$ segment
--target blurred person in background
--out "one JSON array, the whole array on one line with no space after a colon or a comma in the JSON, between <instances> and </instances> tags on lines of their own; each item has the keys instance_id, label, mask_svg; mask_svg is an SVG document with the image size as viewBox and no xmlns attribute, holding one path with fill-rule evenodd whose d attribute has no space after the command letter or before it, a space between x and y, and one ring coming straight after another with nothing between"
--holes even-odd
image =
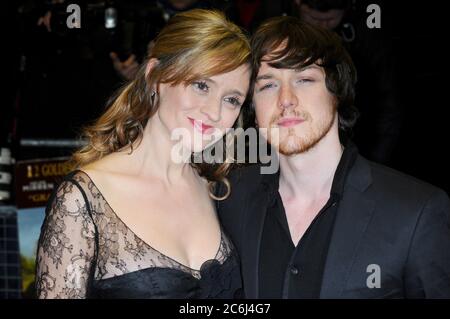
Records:
<instances>
[{"instance_id":1,"label":"blurred person in background","mask_svg":"<svg viewBox=\"0 0 450 319\"><path fill-rule=\"evenodd\" d=\"M251 33L259 26L261 22L270 17L286 15L290 12L291 5L289 0L272 1L270 0L235 0L233 1L224 1L225 3L222 8L230 19Z\"/></svg>"},{"instance_id":2,"label":"blurred person in background","mask_svg":"<svg viewBox=\"0 0 450 319\"><path fill-rule=\"evenodd\" d=\"M93 120L101 114L109 96L126 81L133 78L140 64L148 53L148 48L151 41L174 14L191 8L212 6L209 1L168 1L141 0L117 1L83 0L76 2L81 8L81 29L69 29L66 24L69 13L65 11L71 2L61 0L24 2L20 9L24 26L23 35L20 42L24 59L24 80L20 88L21 97L17 114L19 137L46 138L75 138L84 124ZM52 122L53 118L64 112L64 120ZM107 12L116 13L108 16Z\"/></svg>"},{"instance_id":3,"label":"blurred person in background","mask_svg":"<svg viewBox=\"0 0 450 319\"><path fill-rule=\"evenodd\" d=\"M294 0L292 14L299 17L302 21L334 31L340 36L355 63L358 75L356 90L356 105L360 113L360 117L354 129L354 140L363 155L369 159L384 164L389 164L399 140L403 119L403 111L399 102L395 58L392 45L388 37L384 32L390 28L386 25L388 21L383 20L383 27L379 29L369 29L366 23L367 14L365 9L369 3L365 1L339 0Z\"/></svg>"},{"instance_id":4,"label":"blurred person in background","mask_svg":"<svg viewBox=\"0 0 450 319\"><path fill-rule=\"evenodd\" d=\"M153 12L151 16L142 14L142 9L132 11L128 10L134 14L128 14L126 18L127 29L128 33L127 38L131 39L134 37L136 45L134 44L135 52L128 52L120 57L117 52L111 52L110 55L114 68L122 78L129 80L133 78L136 74L143 56L150 54L154 43L153 40L157 33L173 15L184 11L191 10L196 8L211 9L215 7L211 1L199 0L160 0L153 3ZM141 0L141 6L149 6L151 1L145 0ZM152 32L148 31L153 28ZM146 44L144 47L142 44Z\"/></svg>"}]
</instances>

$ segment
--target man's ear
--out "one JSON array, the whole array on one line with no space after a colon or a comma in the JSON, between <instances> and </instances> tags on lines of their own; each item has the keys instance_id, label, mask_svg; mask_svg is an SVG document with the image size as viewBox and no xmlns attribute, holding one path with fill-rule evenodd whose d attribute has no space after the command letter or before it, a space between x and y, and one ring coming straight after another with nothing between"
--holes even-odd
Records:
<instances>
[{"instance_id":1,"label":"man's ear","mask_svg":"<svg viewBox=\"0 0 450 319\"><path fill-rule=\"evenodd\" d=\"M159 62L156 58L151 58L147 63L145 74L146 79L150 73L151 73L154 68Z\"/></svg>"}]
</instances>

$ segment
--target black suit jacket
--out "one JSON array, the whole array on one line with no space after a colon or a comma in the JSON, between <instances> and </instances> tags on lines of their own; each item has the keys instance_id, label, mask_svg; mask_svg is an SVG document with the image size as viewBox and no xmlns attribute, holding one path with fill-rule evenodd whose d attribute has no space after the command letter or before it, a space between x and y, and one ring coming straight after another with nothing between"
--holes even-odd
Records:
<instances>
[{"instance_id":1,"label":"black suit jacket","mask_svg":"<svg viewBox=\"0 0 450 319\"><path fill-rule=\"evenodd\" d=\"M343 196L339 205L324 271L320 298L450 298L450 200L445 192L426 183L358 156L353 165L346 180ZM277 190L272 186L277 175L260 175L260 167L256 165L234 170L230 176L231 194L228 199L217 203L220 220L233 241L240 255L245 294L247 298L258 298L260 244L265 216L269 202ZM380 288L368 288L367 281L373 270L367 268L374 264L380 267Z\"/></svg>"}]
</instances>

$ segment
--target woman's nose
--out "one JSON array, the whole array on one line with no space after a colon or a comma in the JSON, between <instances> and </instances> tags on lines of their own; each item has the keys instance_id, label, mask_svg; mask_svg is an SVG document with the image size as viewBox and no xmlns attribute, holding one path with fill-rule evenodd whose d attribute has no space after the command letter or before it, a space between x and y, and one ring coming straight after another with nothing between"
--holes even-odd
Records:
<instances>
[{"instance_id":1,"label":"woman's nose","mask_svg":"<svg viewBox=\"0 0 450 319\"><path fill-rule=\"evenodd\" d=\"M217 122L220 121L221 117L221 103L213 102L211 102L207 104L209 105L204 106L201 110L201 112L205 114L208 118L210 120L213 122Z\"/></svg>"}]
</instances>

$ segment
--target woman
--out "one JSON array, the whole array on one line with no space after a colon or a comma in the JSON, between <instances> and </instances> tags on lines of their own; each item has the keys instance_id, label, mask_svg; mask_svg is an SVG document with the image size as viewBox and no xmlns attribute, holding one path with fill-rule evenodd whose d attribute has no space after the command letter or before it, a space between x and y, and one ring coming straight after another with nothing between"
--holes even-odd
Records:
<instances>
[{"instance_id":1,"label":"woman","mask_svg":"<svg viewBox=\"0 0 450 319\"><path fill-rule=\"evenodd\" d=\"M50 199L38 246L36 287L39 298L232 298L240 290L241 281L237 256L231 243L220 227L213 204L211 191L216 182L227 182L225 176L229 169L228 164L193 164L188 160L225 136L226 129L238 125L241 108L249 87L250 69L249 63L250 51L248 42L243 33L220 13L204 10L193 10L174 16L159 35L147 62L143 64L135 79L125 87L98 121L85 131L89 144L74 155L77 170L68 175ZM170 138L179 129L201 138L183 139L181 143ZM183 156L183 161L175 161L173 157L175 145Z\"/></svg>"}]
</instances>

